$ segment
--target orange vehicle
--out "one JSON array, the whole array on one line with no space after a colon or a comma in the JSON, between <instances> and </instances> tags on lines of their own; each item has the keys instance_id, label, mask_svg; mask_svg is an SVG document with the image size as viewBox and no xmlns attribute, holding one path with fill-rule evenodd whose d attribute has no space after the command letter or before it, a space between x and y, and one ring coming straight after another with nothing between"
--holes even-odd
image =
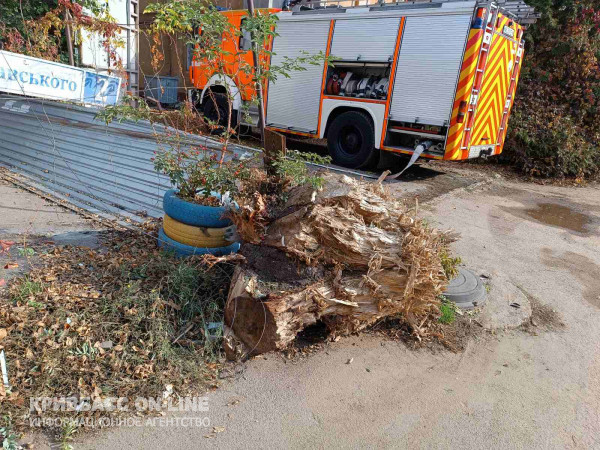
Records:
<instances>
[{"instance_id":1,"label":"orange vehicle","mask_svg":"<svg viewBox=\"0 0 600 450\"><path fill-rule=\"evenodd\" d=\"M436 159L461 160L501 153L524 54L523 27L516 16L491 1L460 1L433 3L400 3L362 7L342 7L292 11L268 10L278 16L277 34L272 43L272 64L279 64L287 57L294 57L306 52L313 54L320 52L335 58L333 66L311 66L268 84L265 105L266 127L285 133L327 139L329 152L336 164L354 168L371 166L384 151ZM253 97L248 82L238 73L233 59L225 77L214 74L209 67L195 62L189 70L199 104L207 113L211 112L207 92L222 95L229 90L235 123L257 124L257 109L250 107L250 118L242 118L243 105ZM223 12L235 26L243 29L244 10ZM240 43L223 40L224 49L249 42L245 35ZM251 62L252 55L248 44L247 62Z\"/></svg>"}]
</instances>

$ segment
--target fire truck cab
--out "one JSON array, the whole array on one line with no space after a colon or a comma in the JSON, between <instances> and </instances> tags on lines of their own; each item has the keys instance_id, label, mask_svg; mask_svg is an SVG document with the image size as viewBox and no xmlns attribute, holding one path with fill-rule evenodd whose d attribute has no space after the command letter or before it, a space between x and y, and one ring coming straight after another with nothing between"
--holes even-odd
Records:
<instances>
[{"instance_id":1,"label":"fire truck cab","mask_svg":"<svg viewBox=\"0 0 600 450\"><path fill-rule=\"evenodd\" d=\"M287 57L296 57L304 51L313 54L320 52L334 58L333 65L309 66L303 71L292 72L290 78L281 77L265 86L265 123L268 128L284 133L326 139L334 163L353 168L366 167L377 160L381 151L412 155L416 150L424 158L460 160L501 153L524 54L523 27L512 14L491 1L441 1L428 3L398 3L359 7L334 7L289 12L269 10L278 15L277 36L273 39L271 64L279 64ZM193 63L190 73L201 106L208 115L215 102L207 102L207 92L222 93L227 88L233 100L234 120L243 123L242 106L251 96L235 78L211 74L208 68ZM243 27L244 10L224 12L236 26ZM250 125L256 125L256 114L251 114ZM238 44L223 42L225 46Z\"/></svg>"}]
</instances>

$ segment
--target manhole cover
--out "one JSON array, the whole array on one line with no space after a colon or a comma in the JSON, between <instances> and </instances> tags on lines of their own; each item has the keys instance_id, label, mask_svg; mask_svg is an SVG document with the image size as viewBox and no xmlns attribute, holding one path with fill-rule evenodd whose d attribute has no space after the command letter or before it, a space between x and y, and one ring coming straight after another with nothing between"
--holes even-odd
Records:
<instances>
[{"instance_id":1,"label":"manhole cover","mask_svg":"<svg viewBox=\"0 0 600 450\"><path fill-rule=\"evenodd\" d=\"M463 268L459 268L459 273L455 278L451 280L443 295L462 309L472 309L477 306L481 306L486 301L486 290L481 278L476 275L472 272Z\"/></svg>"}]
</instances>

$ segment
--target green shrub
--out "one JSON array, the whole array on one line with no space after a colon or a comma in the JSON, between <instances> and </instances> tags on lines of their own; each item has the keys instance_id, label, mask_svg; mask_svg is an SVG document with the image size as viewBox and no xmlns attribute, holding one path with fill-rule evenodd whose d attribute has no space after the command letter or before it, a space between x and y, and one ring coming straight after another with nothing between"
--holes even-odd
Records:
<instances>
[{"instance_id":1,"label":"green shrub","mask_svg":"<svg viewBox=\"0 0 600 450\"><path fill-rule=\"evenodd\" d=\"M525 61L513 111L503 157L523 171L534 176L591 178L600 172L600 8L595 0L531 0L527 3L537 8L544 16L526 33L527 41Z\"/></svg>"}]
</instances>

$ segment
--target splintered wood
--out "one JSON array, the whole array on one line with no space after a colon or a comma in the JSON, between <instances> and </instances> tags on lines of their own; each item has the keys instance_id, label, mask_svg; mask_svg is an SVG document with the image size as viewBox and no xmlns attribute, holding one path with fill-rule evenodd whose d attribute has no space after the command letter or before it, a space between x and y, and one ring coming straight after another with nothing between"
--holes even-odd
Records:
<instances>
[{"instance_id":1,"label":"splintered wood","mask_svg":"<svg viewBox=\"0 0 600 450\"><path fill-rule=\"evenodd\" d=\"M291 344L300 331L318 321L324 322L334 333L341 334L355 332L389 315L405 318L417 335L424 333L428 318L439 302L438 297L445 285L446 279L439 255L449 240L447 235L429 227L407 210L403 204L388 196L380 183L368 183L339 175L325 174L323 188L317 192L308 185L293 189L281 216L268 225L262 243L245 251L255 255L235 271L226 308L226 323L252 354L282 349ZM266 248L283 254L269 266L259 254ZM279 276L287 265L286 276ZM289 277L290 269L295 273L296 277Z\"/></svg>"}]
</instances>

